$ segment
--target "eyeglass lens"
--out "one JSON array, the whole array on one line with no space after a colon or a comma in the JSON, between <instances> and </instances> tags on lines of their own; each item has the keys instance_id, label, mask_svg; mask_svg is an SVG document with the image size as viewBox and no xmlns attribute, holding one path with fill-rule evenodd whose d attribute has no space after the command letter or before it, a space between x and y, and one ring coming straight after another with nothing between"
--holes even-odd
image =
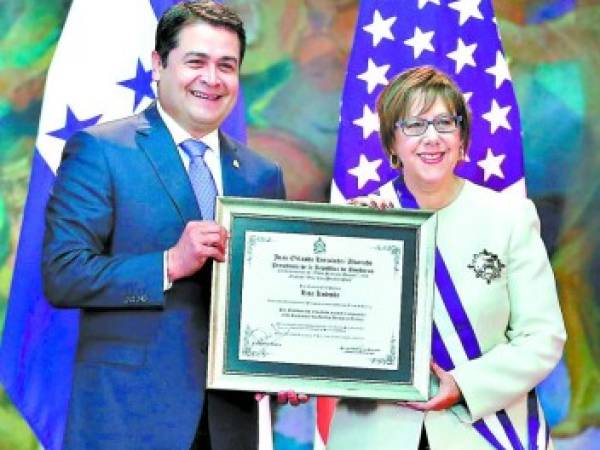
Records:
<instances>
[{"instance_id":1,"label":"eyeglass lens","mask_svg":"<svg viewBox=\"0 0 600 450\"><path fill-rule=\"evenodd\" d=\"M422 118L412 118L399 122L400 127L405 134L411 136L417 136L425 133L429 125L433 125L436 131L442 133L447 133L455 130L460 119L460 116L444 115L440 115L430 120Z\"/></svg>"}]
</instances>

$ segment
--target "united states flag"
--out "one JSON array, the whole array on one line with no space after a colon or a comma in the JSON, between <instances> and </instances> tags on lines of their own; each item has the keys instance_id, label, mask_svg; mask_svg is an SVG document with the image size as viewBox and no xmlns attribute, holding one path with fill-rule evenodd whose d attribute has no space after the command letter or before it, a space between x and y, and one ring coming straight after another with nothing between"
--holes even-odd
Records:
<instances>
[{"instance_id":1,"label":"united states flag","mask_svg":"<svg viewBox=\"0 0 600 450\"><path fill-rule=\"evenodd\" d=\"M519 112L491 1L487 0L372 0L361 2L343 95L332 191L332 201L336 202L372 192L398 175L390 166L380 144L379 125L375 105L378 95L393 77L405 69L419 65L434 65L453 77L465 94L472 113L472 141L468 154L468 159L457 168L457 174L481 185L500 191L509 188L524 194L522 145Z\"/></svg>"},{"instance_id":2,"label":"united states flag","mask_svg":"<svg viewBox=\"0 0 600 450\"><path fill-rule=\"evenodd\" d=\"M464 92L472 114L472 137L466 160L456 168L457 174L483 186L520 195L525 194L523 156L519 113L506 58L502 46L491 0L366 0L361 2L343 94L331 198L332 203L343 203L346 199L369 194L399 175L390 165L380 143L379 122L375 106L378 95L391 79L404 70L419 65L432 65L449 74ZM317 425L315 433L315 449L325 449L335 402L328 398L318 398L317 403Z\"/></svg>"}]
</instances>

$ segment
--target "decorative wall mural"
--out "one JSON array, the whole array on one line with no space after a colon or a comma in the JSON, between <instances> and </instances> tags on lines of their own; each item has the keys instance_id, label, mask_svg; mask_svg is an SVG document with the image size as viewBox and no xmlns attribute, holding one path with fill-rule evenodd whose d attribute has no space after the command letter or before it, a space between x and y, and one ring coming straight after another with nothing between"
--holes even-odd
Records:
<instances>
[{"instance_id":1,"label":"decorative wall mural","mask_svg":"<svg viewBox=\"0 0 600 450\"><path fill-rule=\"evenodd\" d=\"M587 450L600 447L600 245L600 82L600 3L594 0L495 0L495 8L521 111L528 194L534 199L542 220L542 235L552 259L569 336L563 361L542 386L541 398L556 439L557 450ZM357 14L358 0L232 0L244 17L248 34L248 50L242 72L249 145L282 165L290 200L327 201L336 144L340 97ZM0 330L5 313L28 179L46 72L70 3L66 0L3 0L0 12ZM275 441L277 450L312 449L314 412L311 404L297 409L281 408L276 412ZM37 442L5 396L0 391L0 449L37 449Z\"/></svg>"}]
</instances>

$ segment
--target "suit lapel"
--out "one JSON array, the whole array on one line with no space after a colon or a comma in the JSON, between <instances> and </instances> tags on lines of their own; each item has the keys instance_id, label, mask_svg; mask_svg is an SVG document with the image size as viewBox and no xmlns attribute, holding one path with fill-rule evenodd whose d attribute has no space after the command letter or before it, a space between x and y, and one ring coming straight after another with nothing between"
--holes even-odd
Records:
<instances>
[{"instance_id":1,"label":"suit lapel","mask_svg":"<svg viewBox=\"0 0 600 450\"><path fill-rule=\"evenodd\" d=\"M244 196L248 191L247 182L245 176L245 168L239 156L237 147L234 142L222 133L219 133L220 143L221 163L223 186L223 192L225 196Z\"/></svg>"},{"instance_id":2,"label":"suit lapel","mask_svg":"<svg viewBox=\"0 0 600 450\"><path fill-rule=\"evenodd\" d=\"M150 107L140 116L141 120L137 132L136 141L140 148L145 152L153 167L158 178L172 200L184 223L193 220L197 220L201 217L200 212L189 178L170 134L159 115L155 104Z\"/></svg>"}]
</instances>

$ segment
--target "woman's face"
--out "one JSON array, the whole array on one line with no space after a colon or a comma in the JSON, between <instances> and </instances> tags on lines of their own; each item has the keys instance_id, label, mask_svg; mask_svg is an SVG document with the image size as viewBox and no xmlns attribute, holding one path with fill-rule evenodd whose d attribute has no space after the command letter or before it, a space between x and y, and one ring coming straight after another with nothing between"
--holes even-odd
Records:
<instances>
[{"instance_id":1,"label":"woman's face","mask_svg":"<svg viewBox=\"0 0 600 450\"><path fill-rule=\"evenodd\" d=\"M444 186L455 178L453 172L461 156L462 146L459 126L452 132L439 133L431 123L421 136L407 136L400 127L396 128L394 150L402 163L405 180L419 186L435 188ZM438 98L429 110L420 113L423 103L418 99L410 106L408 116L404 119L419 118L432 120L440 116L453 116L442 100Z\"/></svg>"}]
</instances>

